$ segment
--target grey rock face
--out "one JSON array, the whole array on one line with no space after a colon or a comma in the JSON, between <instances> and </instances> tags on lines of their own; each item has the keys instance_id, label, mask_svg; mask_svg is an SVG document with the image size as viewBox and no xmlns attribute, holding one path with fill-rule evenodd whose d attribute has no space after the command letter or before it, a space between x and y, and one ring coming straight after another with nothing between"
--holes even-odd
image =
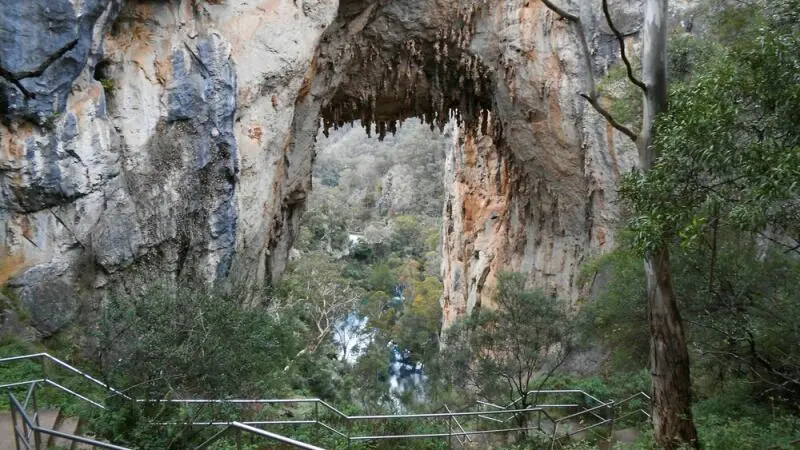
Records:
<instances>
[{"instance_id":1,"label":"grey rock face","mask_svg":"<svg viewBox=\"0 0 800 450\"><path fill-rule=\"evenodd\" d=\"M337 2L287 2L277 5L246 1L227 1L220 5L188 0L167 2L99 0L0 2L4 14L0 21L0 98L4 99L0 127L0 282L14 291L39 336L49 336L93 308L105 291L147 282L157 277L180 278L209 283L262 283L279 273L287 256L310 183L313 137L318 126L313 100L295 118L295 105L305 79L310 82L313 55L323 31L333 20Z\"/></svg>"},{"instance_id":2,"label":"grey rock face","mask_svg":"<svg viewBox=\"0 0 800 450\"><path fill-rule=\"evenodd\" d=\"M10 287L19 287L17 294L23 306L30 315L30 323L35 329L40 337L49 337L76 319L80 306L80 301L70 281L64 279L66 266L54 265L44 265L29 271L12 283Z\"/></svg>"},{"instance_id":3,"label":"grey rock face","mask_svg":"<svg viewBox=\"0 0 800 450\"><path fill-rule=\"evenodd\" d=\"M0 339L15 339L27 342L33 342L36 338L36 334L35 329L27 325L29 321L27 317L21 317L19 305L15 305L16 302L0 293Z\"/></svg>"},{"instance_id":4,"label":"grey rock face","mask_svg":"<svg viewBox=\"0 0 800 450\"><path fill-rule=\"evenodd\" d=\"M25 118L44 124L54 115L63 112L73 83L86 66L97 44L94 40L97 26L101 30L113 16L120 2L116 0L87 0L76 3L69 0L1 0L0 8L4 12L0 16L0 113L7 118Z\"/></svg>"},{"instance_id":5,"label":"grey rock face","mask_svg":"<svg viewBox=\"0 0 800 450\"><path fill-rule=\"evenodd\" d=\"M238 173L238 157L233 125L236 106L236 77L227 45L217 34L197 39L197 48L176 49L171 58L173 71L172 82L167 87L167 115L162 134L164 147L159 148L153 147L152 152L162 152L165 161L176 154L183 154L188 167L178 168L179 173L189 173L184 191L194 193L195 197L189 198L182 216L178 218L178 227L190 227L190 221L207 226L205 241L218 258L216 277L225 278L231 265L235 246L237 215L234 194Z\"/></svg>"}]
</instances>

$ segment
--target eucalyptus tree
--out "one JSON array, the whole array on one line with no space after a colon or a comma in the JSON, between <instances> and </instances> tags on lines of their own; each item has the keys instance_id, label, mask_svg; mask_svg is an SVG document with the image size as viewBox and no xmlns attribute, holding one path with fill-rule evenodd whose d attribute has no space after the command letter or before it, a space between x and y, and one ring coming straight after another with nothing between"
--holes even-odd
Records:
<instances>
[{"instance_id":1,"label":"eucalyptus tree","mask_svg":"<svg viewBox=\"0 0 800 450\"><path fill-rule=\"evenodd\" d=\"M684 329L672 283L668 242L663 235L648 247L644 262L647 281L648 317L650 336L650 362L652 377L652 415L657 445L670 449L686 446L699 447L697 433L692 420L689 358ZM658 116L668 111L667 42L668 0L646 0L643 30L641 79L637 77L627 54L623 35L614 25L607 0L602 0L602 7L607 23L619 42L622 61L626 68L628 80L642 92L644 104L641 127L638 133L618 120L601 103L593 73L590 47L580 15L567 11L550 0L541 0L550 10L574 26L584 60L587 91L579 94L616 129L636 143L639 155L639 170L647 174L659 157L653 142L657 131L655 124Z\"/></svg>"},{"instance_id":2,"label":"eucalyptus tree","mask_svg":"<svg viewBox=\"0 0 800 450\"><path fill-rule=\"evenodd\" d=\"M726 306L736 304L729 292L735 292L746 301L746 308L736 307L737 317L748 311L747 319L716 330L726 336L727 343L745 343L747 360L755 361L750 373L773 383L776 391L796 397L800 383L792 374L798 365L786 362L796 356L789 352L778 359L758 344L765 330L775 328L785 320L779 313L769 321L759 321L749 311L782 311L793 296L790 280L774 281L795 266L791 258L800 255L800 131L800 53L800 0L745 0L726 4L716 11L715 40L704 53L704 61L685 82L673 84L670 96L670 110L658 118L654 143L660 156L647 172L633 173L624 178L621 194L629 205L633 216L631 226L636 247L651 252L667 238L679 242L683 248L699 246L710 255L708 265L692 271L704 274L710 301ZM742 242L736 260L749 271L725 280L726 272L731 273L731 257L724 254L725 235L732 235ZM759 267L769 267L774 261L783 261L768 271L758 272ZM760 288L744 289L745 281ZM739 351L725 353L735 359ZM751 280L753 273L759 273L759 280ZM758 251L741 251L750 247Z\"/></svg>"}]
</instances>

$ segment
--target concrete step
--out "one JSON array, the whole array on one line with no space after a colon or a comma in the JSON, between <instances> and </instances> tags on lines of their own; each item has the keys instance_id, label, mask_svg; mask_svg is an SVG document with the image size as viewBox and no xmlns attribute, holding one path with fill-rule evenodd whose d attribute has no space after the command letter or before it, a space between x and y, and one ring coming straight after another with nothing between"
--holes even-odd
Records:
<instances>
[{"instance_id":1,"label":"concrete step","mask_svg":"<svg viewBox=\"0 0 800 450\"><path fill-rule=\"evenodd\" d=\"M61 415L59 410L43 410L39 412L39 423L41 427L51 429L73 435L79 435L80 423L80 419L73 417L68 417ZM17 450L14 441L12 416L10 412L0 413L0 450ZM90 450L96 448L90 445L73 442L67 439L42 434L43 448L51 449L66 450Z\"/></svg>"},{"instance_id":2,"label":"concrete step","mask_svg":"<svg viewBox=\"0 0 800 450\"><path fill-rule=\"evenodd\" d=\"M605 439L598 442L598 448L601 450L611 450L616 448L616 444L633 444L638 440L640 432L634 428L624 428L626 429L614 430L613 437L610 441Z\"/></svg>"},{"instance_id":3,"label":"concrete step","mask_svg":"<svg viewBox=\"0 0 800 450\"><path fill-rule=\"evenodd\" d=\"M55 429L58 419L59 421L60 411L58 410L40 410L38 414L38 423L40 427L50 429Z\"/></svg>"},{"instance_id":4,"label":"concrete step","mask_svg":"<svg viewBox=\"0 0 800 450\"><path fill-rule=\"evenodd\" d=\"M80 443L75 443L73 447L72 446L72 450L96 450L96 447L93 446L88 444ZM101 442L108 443L108 441L91 436L90 438Z\"/></svg>"},{"instance_id":5,"label":"concrete step","mask_svg":"<svg viewBox=\"0 0 800 450\"><path fill-rule=\"evenodd\" d=\"M67 434L78 435L79 419L72 417L66 417L57 425L56 430ZM52 447L68 449L72 448L73 442L69 440L62 438L51 437L48 443L48 447Z\"/></svg>"},{"instance_id":6,"label":"concrete step","mask_svg":"<svg viewBox=\"0 0 800 450\"><path fill-rule=\"evenodd\" d=\"M13 438L13 425L12 418L10 412L0 413L0 450L15 450L15 446Z\"/></svg>"},{"instance_id":7,"label":"concrete step","mask_svg":"<svg viewBox=\"0 0 800 450\"><path fill-rule=\"evenodd\" d=\"M634 443L638 440L640 433L636 428L625 428L627 429L614 430L614 441L622 443Z\"/></svg>"},{"instance_id":8,"label":"concrete step","mask_svg":"<svg viewBox=\"0 0 800 450\"><path fill-rule=\"evenodd\" d=\"M5 412L0 415L0 450L15 450L16 448L14 440L14 435L12 417L10 412ZM46 428L54 428L59 418L59 410L40 410L38 416L38 421L40 426ZM47 443L47 435L42 436L44 442Z\"/></svg>"}]
</instances>

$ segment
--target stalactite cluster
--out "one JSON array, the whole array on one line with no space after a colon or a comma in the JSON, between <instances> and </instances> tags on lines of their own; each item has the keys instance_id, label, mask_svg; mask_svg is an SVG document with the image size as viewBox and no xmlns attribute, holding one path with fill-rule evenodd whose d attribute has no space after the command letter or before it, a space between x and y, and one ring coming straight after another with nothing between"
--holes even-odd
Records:
<instances>
[{"instance_id":1,"label":"stalactite cluster","mask_svg":"<svg viewBox=\"0 0 800 450\"><path fill-rule=\"evenodd\" d=\"M340 49L337 55L340 61L347 61L348 80L322 108L323 132L358 120L369 135L375 129L380 140L388 133L395 133L403 120L417 116L434 130L437 126L441 131L452 115L460 126L463 121L467 127L478 127L485 132L489 128L487 111L492 108L493 71L468 50L475 31L475 17L488 0L460 1L452 24L439 29L433 36L418 37L399 42L385 42L382 36L360 35Z\"/></svg>"}]
</instances>

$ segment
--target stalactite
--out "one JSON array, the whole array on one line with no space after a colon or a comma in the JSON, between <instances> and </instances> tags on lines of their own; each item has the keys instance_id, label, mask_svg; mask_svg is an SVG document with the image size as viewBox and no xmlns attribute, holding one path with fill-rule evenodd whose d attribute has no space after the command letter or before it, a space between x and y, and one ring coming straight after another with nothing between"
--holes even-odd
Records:
<instances>
[{"instance_id":1,"label":"stalactite","mask_svg":"<svg viewBox=\"0 0 800 450\"><path fill-rule=\"evenodd\" d=\"M484 0L462 1L453 16L456 20L451 26L438 28L430 39L414 36L399 43L399 49L388 51L386 43L357 36L339 48L339 55L348 61L344 67L352 71L351 79L363 83L363 87L349 86L352 91L339 93L330 104L322 108L324 133L332 126L338 127L359 119L366 132L371 136L373 123L378 138L383 139L388 132L395 133L403 118L416 116L433 129L443 129L449 119L485 133L493 129L486 112L490 109L494 74L480 59L470 53L469 46L475 34L478 14L488 2ZM510 81L510 73L505 70L506 81ZM328 70L338 70L330 62Z\"/></svg>"}]
</instances>

